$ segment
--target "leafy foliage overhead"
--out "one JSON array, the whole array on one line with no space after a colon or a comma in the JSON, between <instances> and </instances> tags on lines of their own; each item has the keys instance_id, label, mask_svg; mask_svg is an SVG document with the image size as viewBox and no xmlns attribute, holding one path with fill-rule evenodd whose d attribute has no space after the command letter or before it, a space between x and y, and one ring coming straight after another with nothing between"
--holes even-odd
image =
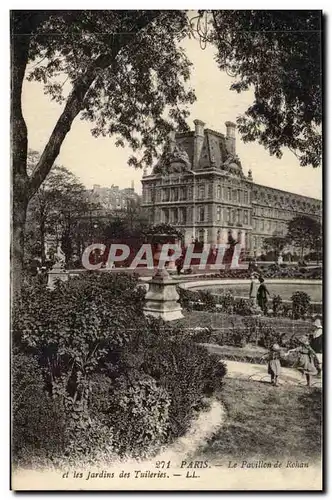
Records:
<instances>
[{"instance_id":1,"label":"leafy foliage overhead","mask_svg":"<svg viewBox=\"0 0 332 500\"><path fill-rule=\"evenodd\" d=\"M55 100L60 103L68 101L68 86L74 90L80 80L92 79L81 103L81 118L92 123L91 133L97 137L115 135L117 146L123 146L125 141L135 150L143 149L142 163L151 164L156 147L163 142L165 135L175 126L186 127L185 120L189 112L184 108L195 100L192 90L185 89L185 83L189 80L191 64L177 43L187 34L187 20L185 12L177 11L60 11L52 13L41 22L31 38L29 53L30 66L28 66L28 79L43 82L45 91ZM137 158L129 160L132 165L139 165Z\"/></svg>"},{"instance_id":2,"label":"leafy foliage overhead","mask_svg":"<svg viewBox=\"0 0 332 500\"><path fill-rule=\"evenodd\" d=\"M322 23L320 11L272 11L264 10L254 11L244 10L238 11L212 11L210 22L210 39L217 48L217 61L220 68L236 78L230 89L240 92L253 88L254 92L254 102L237 121L239 130L244 141L257 141L279 158L282 156L282 148L287 147L298 157L302 166L311 165L315 167L320 165L322 148L320 127L322 120L322 72L321 55Z\"/></svg>"}]
</instances>

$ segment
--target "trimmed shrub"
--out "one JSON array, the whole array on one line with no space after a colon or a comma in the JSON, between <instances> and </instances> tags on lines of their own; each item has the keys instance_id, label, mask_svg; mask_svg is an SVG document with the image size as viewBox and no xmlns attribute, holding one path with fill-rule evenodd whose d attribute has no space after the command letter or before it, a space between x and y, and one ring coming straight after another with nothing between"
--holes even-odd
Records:
<instances>
[{"instance_id":1,"label":"trimmed shrub","mask_svg":"<svg viewBox=\"0 0 332 500\"><path fill-rule=\"evenodd\" d=\"M214 312L216 308L216 299L212 294L211 292L202 290L198 290L198 299L203 305L203 309L201 310Z\"/></svg>"},{"instance_id":2,"label":"trimmed shrub","mask_svg":"<svg viewBox=\"0 0 332 500\"><path fill-rule=\"evenodd\" d=\"M293 294L291 298L292 304L292 311L294 319L298 319L302 318L306 315L308 314L310 307L310 297L307 293L299 291L298 291Z\"/></svg>"},{"instance_id":3,"label":"trimmed shrub","mask_svg":"<svg viewBox=\"0 0 332 500\"><path fill-rule=\"evenodd\" d=\"M281 309L282 307L282 299L280 295L273 295L272 300L272 306L273 314L276 316Z\"/></svg>"},{"instance_id":4,"label":"trimmed shrub","mask_svg":"<svg viewBox=\"0 0 332 500\"><path fill-rule=\"evenodd\" d=\"M235 300L232 292L228 290L219 297L219 304L221 305L221 309L223 313L232 314L234 310Z\"/></svg>"},{"instance_id":5,"label":"trimmed shrub","mask_svg":"<svg viewBox=\"0 0 332 500\"><path fill-rule=\"evenodd\" d=\"M234 314L238 314L244 316L249 316L254 315L255 311L251 302L242 298L235 300L235 301L233 310Z\"/></svg>"}]
</instances>

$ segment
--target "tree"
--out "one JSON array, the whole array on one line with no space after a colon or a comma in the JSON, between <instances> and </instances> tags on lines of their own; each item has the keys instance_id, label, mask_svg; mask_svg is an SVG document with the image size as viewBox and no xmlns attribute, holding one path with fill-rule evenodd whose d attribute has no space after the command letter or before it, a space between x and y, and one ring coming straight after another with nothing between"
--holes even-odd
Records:
<instances>
[{"instance_id":1,"label":"tree","mask_svg":"<svg viewBox=\"0 0 332 500\"><path fill-rule=\"evenodd\" d=\"M73 251L73 245L81 218L96 208L96 204L89 202L85 188L72 173L65 168L61 166L54 165L51 172L38 190L29 202L27 213L27 243L30 247L30 252L41 258L42 264L45 264L46 258L46 236L54 236L57 245L61 242L66 258L67 263L70 259ZM28 172L33 171L34 167L39 160L39 153L30 150L28 153Z\"/></svg>"},{"instance_id":2,"label":"tree","mask_svg":"<svg viewBox=\"0 0 332 500\"><path fill-rule=\"evenodd\" d=\"M263 242L264 249L268 251L271 249L275 252L276 258L276 260L279 253L283 250L287 243L287 241L285 237L275 235L271 237L269 237L264 239L264 244Z\"/></svg>"},{"instance_id":3,"label":"tree","mask_svg":"<svg viewBox=\"0 0 332 500\"><path fill-rule=\"evenodd\" d=\"M124 212L124 218L130 231L137 231L141 232L145 230L148 225L148 214L146 210L142 208L140 198L128 198L127 201L126 208Z\"/></svg>"},{"instance_id":4,"label":"tree","mask_svg":"<svg viewBox=\"0 0 332 500\"><path fill-rule=\"evenodd\" d=\"M202 18L198 23L197 31L206 39L208 38L217 48L217 61L221 70L225 70L237 80L230 87L239 93L253 87L254 93L254 102L237 121L238 127L244 142L257 141L269 150L270 154L282 158L282 148L287 147L298 157L302 166L311 165L315 167L320 166L322 147L321 135L322 109L322 67L321 62L322 20L320 11L240 10L242 11L221 10L209 12L211 30L201 30Z\"/></svg>"},{"instance_id":5,"label":"tree","mask_svg":"<svg viewBox=\"0 0 332 500\"><path fill-rule=\"evenodd\" d=\"M298 216L290 221L288 225L288 233L286 237L293 245L300 248L301 256L301 260L303 260L304 249L308 248L317 250L318 246L318 243L321 247L321 241L322 229L321 225L317 220L307 216Z\"/></svg>"},{"instance_id":6,"label":"tree","mask_svg":"<svg viewBox=\"0 0 332 500\"><path fill-rule=\"evenodd\" d=\"M44 181L54 164L64 140L77 116L92 122L92 135L97 136L117 135L117 146L123 146L125 141L137 152L141 151L141 158L131 157L129 163L134 166L150 165L158 148L164 141L167 134L177 125L184 130L187 113L186 105L194 101L194 93L183 86L190 76L190 63L177 43L187 34L187 15L181 11L45 11L11 11L12 96L11 126L13 184L12 197L12 262L14 291L20 289L24 247L24 230L28 203ZM22 110L22 90L25 77L43 83L45 91L53 99L62 104L62 111L36 166L30 176L27 171L27 141L28 133ZM65 82L71 86L69 93L65 94Z\"/></svg>"}]
</instances>

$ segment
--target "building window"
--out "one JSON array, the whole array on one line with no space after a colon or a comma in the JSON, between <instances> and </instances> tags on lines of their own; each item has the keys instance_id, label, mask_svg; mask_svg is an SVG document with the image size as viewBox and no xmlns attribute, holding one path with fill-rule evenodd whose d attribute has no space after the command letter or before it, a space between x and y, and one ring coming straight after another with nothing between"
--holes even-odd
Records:
<instances>
[{"instance_id":1,"label":"building window","mask_svg":"<svg viewBox=\"0 0 332 500\"><path fill-rule=\"evenodd\" d=\"M221 187L219 184L217 187L217 198L220 199L221 197Z\"/></svg>"},{"instance_id":2,"label":"building window","mask_svg":"<svg viewBox=\"0 0 332 500\"><path fill-rule=\"evenodd\" d=\"M244 224L246 224L247 226L248 222L248 210L245 210L244 213ZM254 223L256 222L255 220Z\"/></svg>"},{"instance_id":3,"label":"building window","mask_svg":"<svg viewBox=\"0 0 332 500\"><path fill-rule=\"evenodd\" d=\"M169 200L169 190L167 189L163 189L163 201L164 201L168 202Z\"/></svg>"},{"instance_id":4,"label":"building window","mask_svg":"<svg viewBox=\"0 0 332 500\"><path fill-rule=\"evenodd\" d=\"M169 210L167 209L163 209L162 218L163 218L163 222L167 224L168 222L169 224Z\"/></svg>"},{"instance_id":5,"label":"building window","mask_svg":"<svg viewBox=\"0 0 332 500\"><path fill-rule=\"evenodd\" d=\"M233 190L233 197L232 198L235 203L237 200L237 190Z\"/></svg>"},{"instance_id":6,"label":"building window","mask_svg":"<svg viewBox=\"0 0 332 500\"><path fill-rule=\"evenodd\" d=\"M248 191L244 191L244 203L247 204L248 204Z\"/></svg>"},{"instance_id":7,"label":"building window","mask_svg":"<svg viewBox=\"0 0 332 500\"><path fill-rule=\"evenodd\" d=\"M200 229L199 232L199 241L200 243L204 243L205 239L205 233L204 229Z\"/></svg>"},{"instance_id":8,"label":"building window","mask_svg":"<svg viewBox=\"0 0 332 500\"><path fill-rule=\"evenodd\" d=\"M175 188L174 191L174 201L178 201L178 188Z\"/></svg>"},{"instance_id":9,"label":"building window","mask_svg":"<svg viewBox=\"0 0 332 500\"><path fill-rule=\"evenodd\" d=\"M231 221L231 212L230 208L227 208L227 222L230 223Z\"/></svg>"},{"instance_id":10,"label":"building window","mask_svg":"<svg viewBox=\"0 0 332 500\"><path fill-rule=\"evenodd\" d=\"M248 250L249 250L249 234L247 233L245 233L245 249Z\"/></svg>"},{"instance_id":11,"label":"building window","mask_svg":"<svg viewBox=\"0 0 332 500\"><path fill-rule=\"evenodd\" d=\"M267 230L270 231L271 229L271 223L270 219L267 223Z\"/></svg>"},{"instance_id":12,"label":"building window","mask_svg":"<svg viewBox=\"0 0 332 500\"><path fill-rule=\"evenodd\" d=\"M205 191L205 187L204 185L200 185L199 188L199 199L203 200L204 199Z\"/></svg>"},{"instance_id":13,"label":"building window","mask_svg":"<svg viewBox=\"0 0 332 500\"><path fill-rule=\"evenodd\" d=\"M204 207L200 207L199 210L199 220L200 222L204 222L205 218L205 209Z\"/></svg>"},{"instance_id":14,"label":"building window","mask_svg":"<svg viewBox=\"0 0 332 500\"><path fill-rule=\"evenodd\" d=\"M228 198L227 196L228 201L231 201L231 188L228 188L227 190Z\"/></svg>"},{"instance_id":15,"label":"building window","mask_svg":"<svg viewBox=\"0 0 332 500\"><path fill-rule=\"evenodd\" d=\"M264 220L261 220L261 230L264 231Z\"/></svg>"},{"instance_id":16,"label":"building window","mask_svg":"<svg viewBox=\"0 0 332 500\"><path fill-rule=\"evenodd\" d=\"M241 221L240 220L240 211L241 210L237 209L236 214L236 222L238 225Z\"/></svg>"},{"instance_id":17,"label":"building window","mask_svg":"<svg viewBox=\"0 0 332 500\"><path fill-rule=\"evenodd\" d=\"M220 222L221 220L221 206L217 206L217 222Z\"/></svg>"},{"instance_id":18,"label":"building window","mask_svg":"<svg viewBox=\"0 0 332 500\"><path fill-rule=\"evenodd\" d=\"M178 223L178 210L179 209L175 208L173 210L173 223L176 224Z\"/></svg>"},{"instance_id":19,"label":"building window","mask_svg":"<svg viewBox=\"0 0 332 500\"><path fill-rule=\"evenodd\" d=\"M181 209L180 207L179 216L179 224L186 224L186 209L187 208L183 207Z\"/></svg>"}]
</instances>

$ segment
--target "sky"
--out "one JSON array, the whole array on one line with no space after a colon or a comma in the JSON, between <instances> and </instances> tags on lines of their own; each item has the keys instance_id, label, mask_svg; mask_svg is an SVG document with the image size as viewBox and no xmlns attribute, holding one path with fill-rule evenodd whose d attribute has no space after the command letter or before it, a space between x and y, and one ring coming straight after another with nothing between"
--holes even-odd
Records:
<instances>
[{"instance_id":1,"label":"sky","mask_svg":"<svg viewBox=\"0 0 332 500\"><path fill-rule=\"evenodd\" d=\"M132 152L130 148L119 148L115 146L115 138L93 138L90 132L91 124L83 121L77 117L62 146L56 163L63 165L74 173L87 188L92 188L93 184L109 187L113 184L123 188L130 187L133 180L136 192L141 193L141 184L142 172L126 165ZM253 100L253 95L250 90L239 94L229 89L234 80L225 73L219 70L214 59L214 50L211 46L202 51L198 41L186 39L182 44L193 64L190 86L195 89L197 100L190 108L191 112L188 122L193 131L193 119L201 119L208 128L225 133L225 121L233 121L246 110ZM257 143L242 143L240 136L236 133L236 146L245 174L251 169L256 183L320 199L322 195L322 168L300 167L297 159L291 151L285 150L282 159L270 156L269 152ZM42 152L64 106L51 101L44 93L41 83L25 81L23 89L23 111L28 127L28 140L30 148Z\"/></svg>"}]
</instances>

